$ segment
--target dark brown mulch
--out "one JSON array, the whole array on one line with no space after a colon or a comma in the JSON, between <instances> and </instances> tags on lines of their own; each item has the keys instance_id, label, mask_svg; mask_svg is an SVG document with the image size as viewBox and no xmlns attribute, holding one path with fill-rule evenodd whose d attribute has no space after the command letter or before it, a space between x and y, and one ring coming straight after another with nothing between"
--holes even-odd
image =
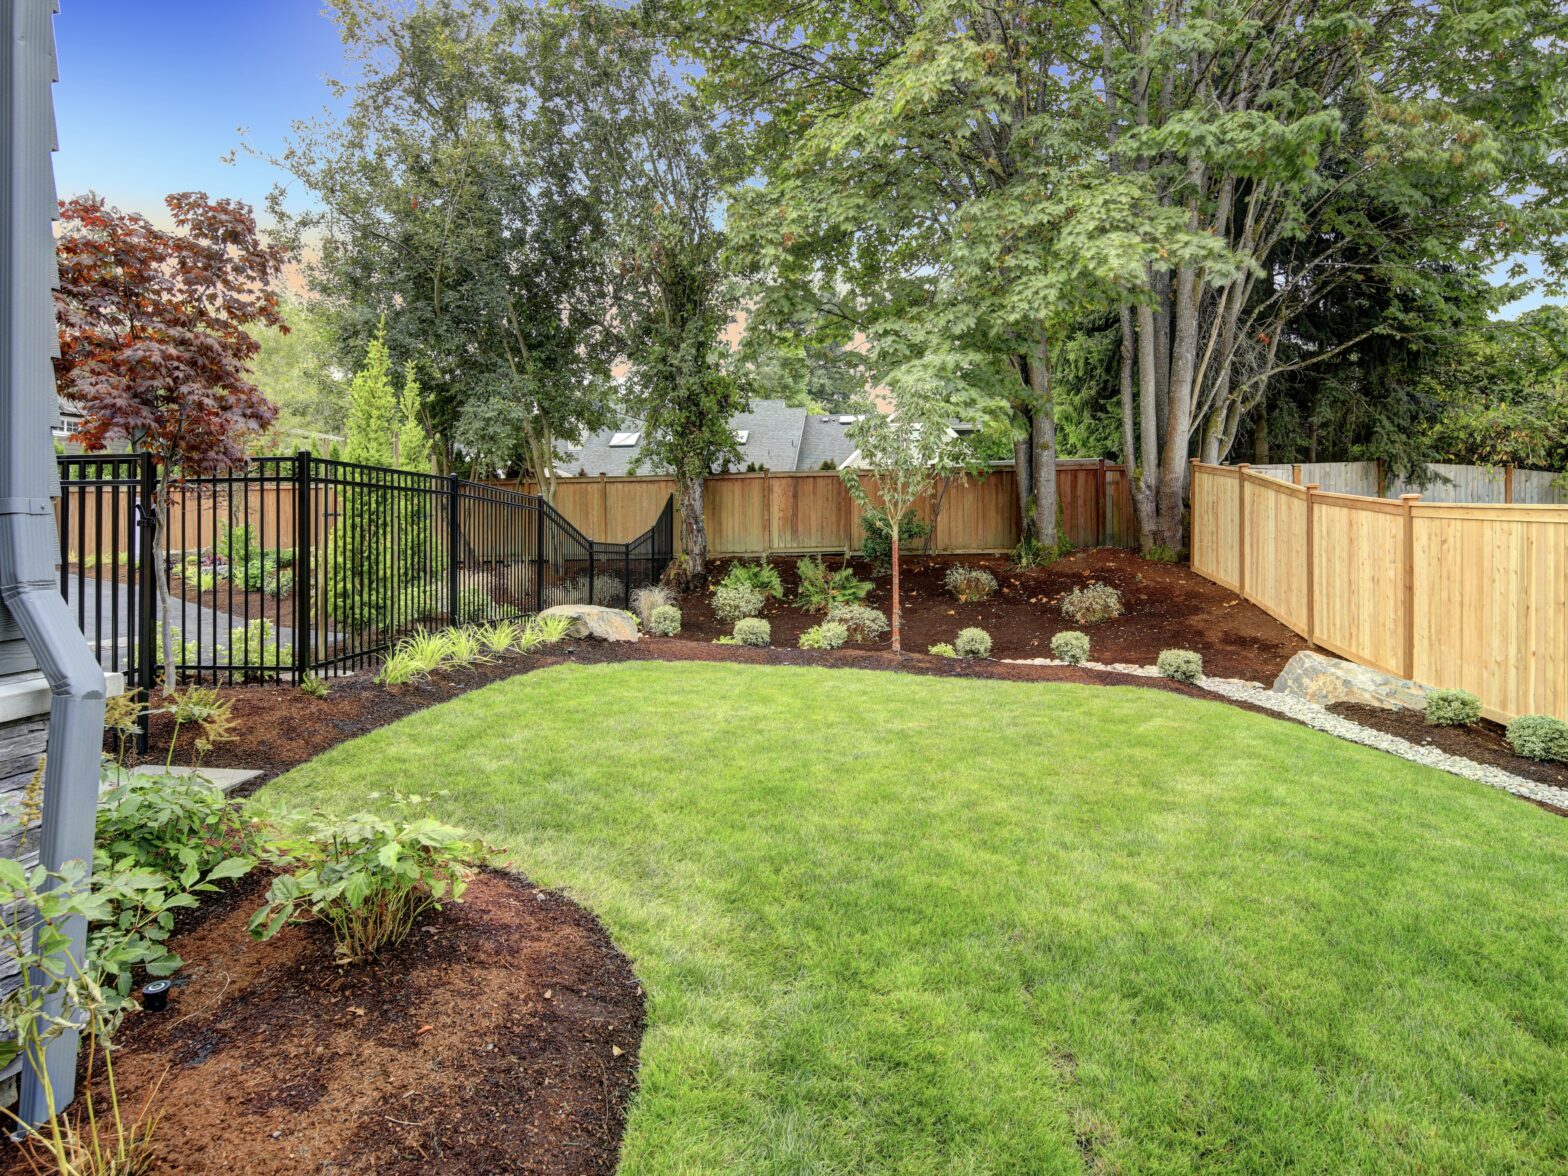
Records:
<instances>
[{"instance_id":1,"label":"dark brown mulch","mask_svg":"<svg viewBox=\"0 0 1568 1176\"><path fill-rule=\"evenodd\" d=\"M1388 710L1359 704L1341 703L1327 707L1334 713L1361 724L1404 739L1419 746L1430 746L1447 753L1501 768L1516 775L1541 783L1568 789L1568 763L1541 763L1515 754L1506 742L1503 726L1484 718L1470 727L1445 727L1428 725L1421 713L1407 708Z\"/></svg>"},{"instance_id":2,"label":"dark brown mulch","mask_svg":"<svg viewBox=\"0 0 1568 1176\"><path fill-rule=\"evenodd\" d=\"M510 875L487 871L476 876L463 903L450 905L373 964L335 967L330 934L320 923L288 928L267 944L252 941L245 927L267 881L259 878L235 888L172 942L188 963L166 1012L132 1014L117 1035L116 1075L124 1103L138 1109L160 1078L156 1143L160 1172L276 1174L330 1171L422 1174L431 1172L610 1173L616 1166L625 1108L633 1090L644 1017L643 994L630 966L592 916L565 898ZM16 1155L8 1170L26 1171Z\"/></svg>"},{"instance_id":3,"label":"dark brown mulch","mask_svg":"<svg viewBox=\"0 0 1568 1176\"><path fill-rule=\"evenodd\" d=\"M1202 653L1208 673L1270 683L1293 654L1310 646L1302 638L1253 605L1181 565L1144 560L1133 552L1109 547L1080 550L1044 568L1016 571L1001 557L904 557L901 578L905 649L923 652L932 644L952 641L961 628L978 625L991 635L993 658L1050 657L1050 637L1063 630L1082 629L1091 637L1094 661L1152 664L1164 648L1186 648ZM772 562L786 585L786 602L770 601L763 615L771 623L774 646L795 646L801 632L824 619L794 606L797 579L795 557L776 557ZM1059 603L1069 591L1098 580L1123 592L1124 616L1094 626L1080 626L1062 617ZM984 567L996 577L1000 590L991 600L962 605L946 591L942 579L953 564ZM733 626L713 617L709 592L688 594L680 600L684 637L709 640L729 633ZM868 602L886 613L890 603L890 575L874 573L869 563L851 560L858 576L877 585ZM715 561L710 582L717 584L731 561ZM830 568L843 561L829 557Z\"/></svg>"}]
</instances>

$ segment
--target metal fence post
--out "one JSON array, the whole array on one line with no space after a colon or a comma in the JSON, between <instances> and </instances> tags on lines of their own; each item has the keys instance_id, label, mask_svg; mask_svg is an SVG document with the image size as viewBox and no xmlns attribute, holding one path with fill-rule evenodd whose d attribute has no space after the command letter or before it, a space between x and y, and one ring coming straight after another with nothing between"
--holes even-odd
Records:
<instances>
[{"instance_id":1,"label":"metal fence post","mask_svg":"<svg viewBox=\"0 0 1568 1176\"><path fill-rule=\"evenodd\" d=\"M461 481L455 473L448 477L448 526L447 530L448 592L448 616L450 624L455 625L461 623L459 615L459 597L458 548L460 540L460 491Z\"/></svg>"},{"instance_id":2,"label":"metal fence post","mask_svg":"<svg viewBox=\"0 0 1568 1176\"><path fill-rule=\"evenodd\" d=\"M543 582L545 569L545 504L543 498L536 498L536 541L535 614L544 610L544 586Z\"/></svg>"},{"instance_id":3,"label":"metal fence post","mask_svg":"<svg viewBox=\"0 0 1568 1176\"><path fill-rule=\"evenodd\" d=\"M155 687L158 663L157 638L158 583L156 562L162 555L157 549L156 470L151 454L143 450L139 455L139 490L137 544L138 551L139 597L137 615L137 658L136 683L139 702L148 703ZM137 748L142 754L148 750L149 716L144 712L138 717Z\"/></svg>"},{"instance_id":4,"label":"metal fence post","mask_svg":"<svg viewBox=\"0 0 1568 1176\"><path fill-rule=\"evenodd\" d=\"M302 682L309 674L313 666L313 638L311 620L313 544L311 531L312 483L311 454L307 449L296 452L294 468L295 528L295 584L293 628L295 682Z\"/></svg>"}]
</instances>

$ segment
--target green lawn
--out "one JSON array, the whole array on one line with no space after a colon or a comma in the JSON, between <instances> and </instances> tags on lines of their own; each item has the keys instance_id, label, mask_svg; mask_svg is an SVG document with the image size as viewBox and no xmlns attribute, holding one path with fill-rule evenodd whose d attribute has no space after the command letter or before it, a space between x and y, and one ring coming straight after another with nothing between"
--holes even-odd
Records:
<instances>
[{"instance_id":1,"label":"green lawn","mask_svg":"<svg viewBox=\"0 0 1568 1176\"><path fill-rule=\"evenodd\" d=\"M632 960L648 994L650 1023L623 1154L625 1172L874 1172L1505 1171L1560 1169L1568 1157L1568 824L1506 795L1285 723L1153 690L952 680L847 671L655 662L543 670L480 690L342 746L267 787L258 802L364 807L366 794L393 788L448 789L441 813L506 848L519 869L594 909Z\"/></svg>"}]
</instances>

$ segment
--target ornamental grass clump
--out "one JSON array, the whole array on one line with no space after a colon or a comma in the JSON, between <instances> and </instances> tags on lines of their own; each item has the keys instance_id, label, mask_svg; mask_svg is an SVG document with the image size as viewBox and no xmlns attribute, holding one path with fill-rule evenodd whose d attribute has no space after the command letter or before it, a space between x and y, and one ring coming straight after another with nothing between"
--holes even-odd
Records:
<instances>
[{"instance_id":1,"label":"ornamental grass clump","mask_svg":"<svg viewBox=\"0 0 1568 1176\"><path fill-rule=\"evenodd\" d=\"M984 658L990 655L992 644L991 636L984 630L977 627L967 627L959 632L952 646L959 656L969 658Z\"/></svg>"},{"instance_id":2,"label":"ornamental grass clump","mask_svg":"<svg viewBox=\"0 0 1568 1176\"><path fill-rule=\"evenodd\" d=\"M657 607L652 611L649 623L649 630L654 636L671 637L678 635L682 626L682 616L680 610L673 605L668 604Z\"/></svg>"},{"instance_id":3,"label":"ornamental grass clump","mask_svg":"<svg viewBox=\"0 0 1568 1176\"><path fill-rule=\"evenodd\" d=\"M1066 618L1080 624L1095 624L1120 616L1123 612L1122 594L1112 586L1098 582L1093 582L1083 587L1072 591L1062 600L1061 611Z\"/></svg>"},{"instance_id":4,"label":"ornamental grass clump","mask_svg":"<svg viewBox=\"0 0 1568 1176\"><path fill-rule=\"evenodd\" d=\"M736 622L733 631L734 642L743 645L755 647L768 647L771 642L771 626L766 620L755 617L746 617Z\"/></svg>"},{"instance_id":5,"label":"ornamental grass clump","mask_svg":"<svg viewBox=\"0 0 1568 1176\"><path fill-rule=\"evenodd\" d=\"M959 602L968 603L982 601L994 595L997 590L997 581L990 572L982 568L959 565L949 569L944 578L944 586Z\"/></svg>"},{"instance_id":6,"label":"ornamental grass clump","mask_svg":"<svg viewBox=\"0 0 1568 1176\"><path fill-rule=\"evenodd\" d=\"M644 628L652 631L653 624L652 620L654 612L661 608L675 605L675 596L666 586L654 584L638 588L631 595L629 603L633 612L638 616Z\"/></svg>"},{"instance_id":7,"label":"ornamental grass clump","mask_svg":"<svg viewBox=\"0 0 1568 1176\"><path fill-rule=\"evenodd\" d=\"M1568 725L1552 716L1542 715L1526 715L1515 719L1506 729L1507 742L1516 754L1539 762L1568 761Z\"/></svg>"},{"instance_id":8,"label":"ornamental grass clump","mask_svg":"<svg viewBox=\"0 0 1568 1176\"><path fill-rule=\"evenodd\" d=\"M841 603L831 606L828 615L828 621L838 623L846 629L849 640L860 642L876 641L889 627L888 619L881 611L862 604Z\"/></svg>"},{"instance_id":9,"label":"ornamental grass clump","mask_svg":"<svg viewBox=\"0 0 1568 1176\"><path fill-rule=\"evenodd\" d=\"M1176 681L1187 683L1195 683L1204 677L1202 657L1195 652L1179 649L1168 649L1161 652L1157 659L1156 667L1161 675Z\"/></svg>"},{"instance_id":10,"label":"ornamental grass clump","mask_svg":"<svg viewBox=\"0 0 1568 1176\"><path fill-rule=\"evenodd\" d=\"M799 648L814 650L829 650L841 648L848 639L848 632L845 625L829 620L808 629L799 636Z\"/></svg>"},{"instance_id":11,"label":"ornamental grass clump","mask_svg":"<svg viewBox=\"0 0 1568 1176\"><path fill-rule=\"evenodd\" d=\"M1087 635L1076 631L1063 631L1053 636L1050 645L1053 655L1060 661L1073 665L1081 665L1089 659L1091 646L1090 640Z\"/></svg>"},{"instance_id":12,"label":"ornamental grass clump","mask_svg":"<svg viewBox=\"0 0 1568 1176\"><path fill-rule=\"evenodd\" d=\"M1424 708L1426 724L1438 726L1460 726L1472 724L1481 717L1481 704L1478 696L1461 689L1434 689L1427 693Z\"/></svg>"},{"instance_id":13,"label":"ornamental grass clump","mask_svg":"<svg viewBox=\"0 0 1568 1176\"><path fill-rule=\"evenodd\" d=\"M765 598L761 592L751 586L742 584L722 584L714 591L713 610L718 619L730 622L756 617L762 610Z\"/></svg>"}]
</instances>

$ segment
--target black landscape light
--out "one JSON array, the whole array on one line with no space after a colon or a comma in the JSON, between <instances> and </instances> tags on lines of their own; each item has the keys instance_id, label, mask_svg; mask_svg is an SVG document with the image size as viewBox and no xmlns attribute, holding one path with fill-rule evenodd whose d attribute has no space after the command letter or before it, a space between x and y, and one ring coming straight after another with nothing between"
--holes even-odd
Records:
<instances>
[{"instance_id":1,"label":"black landscape light","mask_svg":"<svg viewBox=\"0 0 1568 1176\"><path fill-rule=\"evenodd\" d=\"M166 1010L168 1005L168 994L172 983L165 979L159 979L146 983L142 989L143 1006L146 1011L153 1012L160 1012Z\"/></svg>"}]
</instances>

